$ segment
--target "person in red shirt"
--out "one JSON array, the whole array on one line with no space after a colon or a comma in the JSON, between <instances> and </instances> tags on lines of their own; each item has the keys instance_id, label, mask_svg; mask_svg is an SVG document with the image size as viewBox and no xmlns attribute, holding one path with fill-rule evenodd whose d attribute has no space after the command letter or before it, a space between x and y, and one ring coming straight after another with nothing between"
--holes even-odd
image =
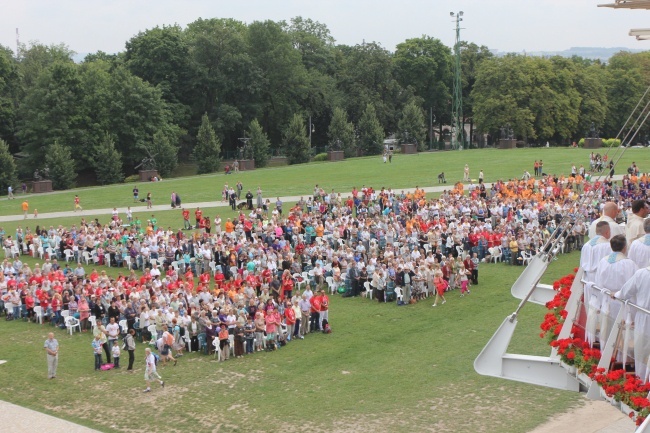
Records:
<instances>
[{"instance_id":1,"label":"person in red shirt","mask_svg":"<svg viewBox=\"0 0 650 433\"><path fill-rule=\"evenodd\" d=\"M202 218L202 214L203 214L202 210L198 207L197 207L194 213L195 213L195 221L196 223L195 228L198 229L200 225Z\"/></svg>"},{"instance_id":2,"label":"person in red shirt","mask_svg":"<svg viewBox=\"0 0 650 433\"><path fill-rule=\"evenodd\" d=\"M319 317L319 326L322 331L323 328L323 321L326 320L329 322L328 312L329 308L329 299L325 291L321 289L320 292L320 299L321 297L320 305L321 305Z\"/></svg>"},{"instance_id":3,"label":"person in red shirt","mask_svg":"<svg viewBox=\"0 0 650 433\"><path fill-rule=\"evenodd\" d=\"M25 299L25 305L27 313L27 317L30 322L31 322L34 313L33 310L35 305L35 301L30 291L28 291L26 296Z\"/></svg>"},{"instance_id":4,"label":"person in red shirt","mask_svg":"<svg viewBox=\"0 0 650 433\"><path fill-rule=\"evenodd\" d=\"M311 306L310 311L310 332L314 332L319 329L320 322L321 298L320 294L316 294L311 297L309 301Z\"/></svg>"},{"instance_id":5,"label":"person in red shirt","mask_svg":"<svg viewBox=\"0 0 650 433\"><path fill-rule=\"evenodd\" d=\"M286 298L292 298L292 291L294 286L294 282L289 270L285 270L282 276L282 289L280 295L280 300L282 301Z\"/></svg>"},{"instance_id":6,"label":"person in red shirt","mask_svg":"<svg viewBox=\"0 0 650 433\"><path fill-rule=\"evenodd\" d=\"M284 314L285 318L285 322L287 327L287 341L291 341L291 337L294 333L294 328L296 321L296 317L295 312L292 307L290 300L287 300L285 304Z\"/></svg>"},{"instance_id":7,"label":"person in red shirt","mask_svg":"<svg viewBox=\"0 0 650 433\"><path fill-rule=\"evenodd\" d=\"M184 227L183 228L187 230L191 230L192 228L190 221L190 213L188 209L182 208L182 214Z\"/></svg>"}]
</instances>

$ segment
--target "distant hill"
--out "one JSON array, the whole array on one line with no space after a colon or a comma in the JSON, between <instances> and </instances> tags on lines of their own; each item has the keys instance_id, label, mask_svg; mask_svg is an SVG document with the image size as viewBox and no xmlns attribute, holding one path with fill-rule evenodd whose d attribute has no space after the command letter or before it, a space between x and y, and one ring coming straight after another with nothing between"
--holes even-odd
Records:
<instances>
[{"instance_id":1,"label":"distant hill","mask_svg":"<svg viewBox=\"0 0 650 433\"><path fill-rule=\"evenodd\" d=\"M524 54L532 56L548 57L557 56L568 57L577 56L589 59L598 60L606 62L615 54L621 51L625 51L633 53L648 51L643 49L632 49L624 47L614 47L610 48L600 47L572 47L568 49L560 51L525 51L515 54ZM497 50L492 50L493 53L498 56L503 56L511 53Z\"/></svg>"}]
</instances>

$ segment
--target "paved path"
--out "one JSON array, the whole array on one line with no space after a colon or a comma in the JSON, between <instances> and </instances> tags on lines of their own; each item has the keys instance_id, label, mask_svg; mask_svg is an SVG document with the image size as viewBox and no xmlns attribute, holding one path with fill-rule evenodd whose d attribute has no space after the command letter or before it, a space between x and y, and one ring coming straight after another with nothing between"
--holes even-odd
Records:
<instances>
[{"instance_id":1,"label":"paved path","mask_svg":"<svg viewBox=\"0 0 650 433\"><path fill-rule=\"evenodd\" d=\"M37 220L46 219L70 217L78 217L101 215L111 215L113 208L106 208L104 209L85 209L82 211L68 211L44 213L39 213ZM210 202L200 202L186 203L182 206L191 210L197 207L206 208L229 208L228 202L218 201L212 201ZM139 214L153 212L167 211L172 210L168 204L156 205L149 209L145 206L131 206L132 214ZM427 193L437 193L454 188L452 183L447 183L421 188ZM25 218L22 214L0 216L0 222L20 221ZM284 202L297 202L302 198L309 197L311 193L300 196L285 196L280 198ZM406 191L407 192L413 192L416 188L395 189L396 192ZM126 211L126 207L121 207L117 210L123 215ZM621 180L623 175L615 175L614 180ZM490 188L493 183L486 183L486 188ZM28 220L34 219L32 215L28 215ZM268 196L268 198L274 203L274 199Z\"/></svg>"},{"instance_id":2,"label":"paved path","mask_svg":"<svg viewBox=\"0 0 650 433\"><path fill-rule=\"evenodd\" d=\"M98 433L98 431L58 418L22 407L0 400L0 412L2 415L2 431L10 433L32 433L36 432L59 433Z\"/></svg>"},{"instance_id":3,"label":"paved path","mask_svg":"<svg viewBox=\"0 0 650 433\"><path fill-rule=\"evenodd\" d=\"M82 211L68 211L44 213L39 213L37 220L44 219L82 216L107 215L111 215L113 208L107 208L103 209L85 209ZM225 208L229 208L229 203L221 201L213 201L209 202L204 202L184 203L183 207L189 209L193 209L197 207L206 208L213 208L218 207ZM146 206L132 206L131 210L133 214L138 214L173 210L167 203L163 205L154 205L149 210ZM445 191L453 188L452 184L447 183L439 186L420 188L428 193ZM0 222L19 221L25 219L22 214L0 216ZM280 198L284 202L296 202L303 198L307 198L311 194L307 194L300 196L285 196ZM415 188L405 188L401 189L396 189L397 192L406 191L414 192ZM123 216L126 211L126 207L121 207L117 209ZM268 197L274 204L276 198ZM28 215L28 220L34 219L32 215ZM491 183L486 183L487 188L491 187Z\"/></svg>"}]
</instances>

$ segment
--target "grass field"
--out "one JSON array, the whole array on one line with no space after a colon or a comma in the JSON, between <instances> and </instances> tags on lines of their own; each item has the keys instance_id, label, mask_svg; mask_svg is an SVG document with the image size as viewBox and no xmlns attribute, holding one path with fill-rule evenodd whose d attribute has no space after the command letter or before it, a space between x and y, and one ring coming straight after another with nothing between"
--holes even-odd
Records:
<instances>
[{"instance_id":1,"label":"grass field","mask_svg":"<svg viewBox=\"0 0 650 433\"><path fill-rule=\"evenodd\" d=\"M437 184L437 175L444 170L450 186L456 181L462 179L464 164L469 164L472 178L477 179L479 171L483 168L486 182L522 176L525 169L533 173L533 160L544 160L544 173L569 173L572 163L588 167L590 150L568 148L539 148L503 150L492 149L457 152L432 152L413 155L397 155L391 164L383 164L380 157L355 158L336 163L323 162L263 169L229 175L217 174L169 179L159 183L122 184L102 187L80 189L54 193L29 195L30 211L36 208L40 213L72 210L74 195L79 194L84 209L100 209L117 207L121 210L133 205L132 192L134 185L138 185L141 198L151 191L154 204L167 204L172 191L176 191L185 203L221 200L221 191L225 183L233 185L239 180L244 184L244 194L249 188L254 194L259 185L264 192L264 197L273 200L278 196L310 195L315 184L319 184L329 192L332 188L346 194L355 186L360 189L363 184L378 189L382 187L403 188L418 186L432 186ZM619 163L618 173L622 173L634 160L639 164L641 171L647 171L648 149L628 149ZM0 202L0 215L22 214L20 194L16 200Z\"/></svg>"},{"instance_id":2,"label":"grass field","mask_svg":"<svg viewBox=\"0 0 650 433\"><path fill-rule=\"evenodd\" d=\"M475 431L515 433L529 431L546 419L580 401L581 395L480 376L473 371L472 362L504 318L518 305L508 290L522 269L501 264L483 264L480 269L480 282L465 299L456 292L450 293L447 304L432 309L430 300L406 307L372 302L363 298L343 299L334 295L330 314L334 332L329 335L315 334L272 353L264 353L222 363L204 355L190 354L180 359L179 365L159 369L168 386L143 395L143 344L137 344L135 374L123 371L94 372L90 337L86 334L67 335L64 331L55 331L62 347L58 378L48 382L42 345L50 326L4 321L0 324L1 357L9 362L0 367L0 380L4 385L2 399L108 432L162 431L229 432L326 432L410 432L414 431L461 432ZM538 335L544 308L530 304L523 309L510 352L545 355L550 351ZM545 283L567 273L579 258L575 252L551 264Z\"/></svg>"},{"instance_id":3,"label":"grass field","mask_svg":"<svg viewBox=\"0 0 650 433\"><path fill-rule=\"evenodd\" d=\"M0 380L4 386L2 399L108 432L162 431L175 432L414 432L493 432L516 433L528 431L582 400L577 394L479 376L473 371L473 361L505 317L514 311L519 302L510 295L510 287L523 269L500 264L482 264L478 285L466 299L453 292L445 304L432 309L430 300L399 308L393 303L380 305L365 299L332 297L330 317L334 333L311 335L280 350L218 364L213 357L191 354L180 359L179 366L160 368L168 386L143 395L143 345L137 344L135 374L124 371L94 372L90 336L55 331L62 346L58 379L47 381L43 342L51 328L22 322L0 322L0 358L9 361L0 366ZM546 172L567 172L572 162L587 164L589 152L575 149L525 149L508 151L492 150L436 153L396 157L391 165L383 165L378 158L363 158L342 162L265 169L234 176L215 175L171 180L155 184L139 184L142 196L150 187L155 197L167 198L172 189L180 193L185 203L216 199L224 182L242 181L246 189L261 185L267 196L310 194L314 183L344 191L365 185L402 187L435 185L436 174L444 169L450 182L462 176L462 168L467 161L475 178L482 166L488 181L520 175L525 167L532 171L532 161L543 158ZM86 209L130 206L132 184L29 197L31 205L43 212L71 209L72 197L78 192ZM538 335L544 308L530 304L523 309L510 352L548 356L549 349ZM570 271L579 261L574 252L552 263L543 281L548 283ZM80 222L78 217L49 220L42 219L3 224L9 234L19 224L69 225ZM179 227L180 211L156 212L161 226ZM20 199L0 202L0 215L19 214ZM645 172L646 154L632 148L621 164L637 161ZM112 267L106 270L113 275L120 271Z\"/></svg>"}]
</instances>

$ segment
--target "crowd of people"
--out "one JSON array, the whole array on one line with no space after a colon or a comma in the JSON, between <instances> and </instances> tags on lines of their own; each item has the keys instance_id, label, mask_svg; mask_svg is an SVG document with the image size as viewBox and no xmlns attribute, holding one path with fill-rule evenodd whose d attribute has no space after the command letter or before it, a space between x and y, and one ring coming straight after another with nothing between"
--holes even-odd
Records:
<instances>
[{"instance_id":1,"label":"crowd of people","mask_svg":"<svg viewBox=\"0 0 650 433\"><path fill-rule=\"evenodd\" d=\"M435 295L434 307L446 303L446 293L457 288L463 298L479 283L479 269L486 261L499 261L522 266L551 236L564 216L570 216L574 224L564 234L565 252L581 248L593 222L608 215L632 221L636 202L647 195L648 176L630 172L620 184L608 178L592 181L578 171L566 176L547 175L498 181L487 187L482 170L476 184L466 167L466 183L459 182L436 198L428 198L419 186L412 192L363 186L344 193L315 186L311 196L284 210L282 201L263 200L260 187L255 205L250 190L237 217L206 225L199 208L195 212L195 224L189 223L189 211L182 209L185 230L171 231L158 227L155 218L140 226L115 217L105 226L83 220L80 226L18 229L12 235L0 230L5 256L0 277L0 291L8 319L35 319L35 306L55 325L62 325L66 315L77 317L82 331L92 331L100 340L94 354L111 359L115 338L136 329L145 341L153 341L163 362L176 362L186 349L218 351L221 359L274 349L313 332L329 330L329 296L336 292L347 298L364 294L380 302L414 303ZM20 261L20 254L48 250L42 262L30 267ZM243 186L224 187L223 199L240 198ZM102 265L121 267L119 277L109 277ZM615 216L606 201L615 201Z\"/></svg>"}]
</instances>

